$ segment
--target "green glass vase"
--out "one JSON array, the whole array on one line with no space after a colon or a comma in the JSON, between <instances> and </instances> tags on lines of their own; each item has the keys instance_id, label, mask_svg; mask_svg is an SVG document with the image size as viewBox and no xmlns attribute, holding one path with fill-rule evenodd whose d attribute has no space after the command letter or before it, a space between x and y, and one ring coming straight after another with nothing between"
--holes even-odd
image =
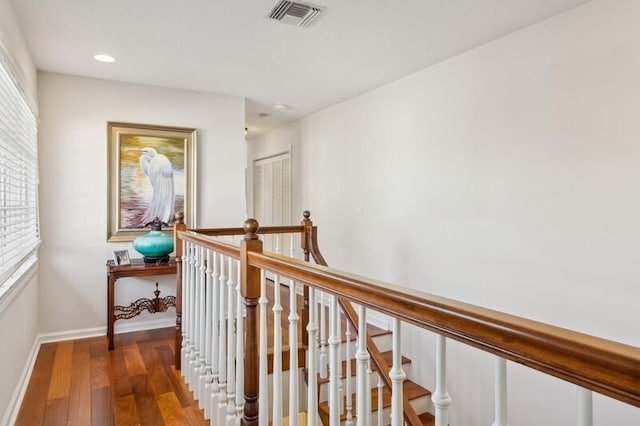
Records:
<instances>
[{"instance_id":1,"label":"green glass vase","mask_svg":"<svg viewBox=\"0 0 640 426\"><path fill-rule=\"evenodd\" d=\"M143 259L145 263L165 263L169 261L169 254L173 251L174 245L173 237L167 234L162 231L163 222L157 218L147 225L151 230L147 233L135 238L133 242L133 246L136 251L143 255Z\"/></svg>"}]
</instances>

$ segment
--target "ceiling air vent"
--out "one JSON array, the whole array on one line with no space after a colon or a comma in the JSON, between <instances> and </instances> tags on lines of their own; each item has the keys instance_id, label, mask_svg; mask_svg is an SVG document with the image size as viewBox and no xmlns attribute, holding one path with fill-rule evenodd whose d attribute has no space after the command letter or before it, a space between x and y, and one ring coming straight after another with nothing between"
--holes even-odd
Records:
<instances>
[{"instance_id":1,"label":"ceiling air vent","mask_svg":"<svg viewBox=\"0 0 640 426\"><path fill-rule=\"evenodd\" d=\"M275 5L269 15L270 18L287 24L303 27L309 26L319 15L322 12L323 8L304 3L282 0Z\"/></svg>"}]
</instances>

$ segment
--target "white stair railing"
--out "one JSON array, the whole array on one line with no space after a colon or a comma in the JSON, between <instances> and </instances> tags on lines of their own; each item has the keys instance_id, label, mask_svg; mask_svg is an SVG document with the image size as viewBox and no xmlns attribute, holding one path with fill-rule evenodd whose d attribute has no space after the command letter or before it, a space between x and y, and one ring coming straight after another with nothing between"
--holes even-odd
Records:
<instances>
[{"instance_id":1,"label":"white stair railing","mask_svg":"<svg viewBox=\"0 0 640 426\"><path fill-rule=\"evenodd\" d=\"M222 325L220 321L221 302L220 297L220 270L221 256L213 250L211 258L212 260L212 273L211 278L212 284L211 288L212 308L211 316L212 320L212 339L211 358L212 380L211 390L208 397L209 414L209 418L214 419L217 414L218 398L220 391L219 381L220 379L220 373L219 352L218 348L220 337L220 329Z\"/></svg>"},{"instance_id":2,"label":"white stair railing","mask_svg":"<svg viewBox=\"0 0 640 426\"><path fill-rule=\"evenodd\" d=\"M227 360L226 364L227 368L227 393L226 416L226 424L230 426L234 425L236 416L235 403L236 381L235 361L236 349L236 318L235 309L237 305L237 292L235 279L237 276L237 268L236 261L230 257L227 258L228 263L227 298Z\"/></svg>"},{"instance_id":3,"label":"white stair railing","mask_svg":"<svg viewBox=\"0 0 640 426\"><path fill-rule=\"evenodd\" d=\"M345 364L345 418L346 416L345 426L353 426L353 414L352 399L351 378L352 374L351 367L351 329L348 321L345 321L345 325L346 329L345 334Z\"/></svg>"},{"instance_id":4,"label":"white stair railing","mask_svg":"<svg viewBox=\"0 0 640 426\"><path fill-rule=\"evenodd\" d=\"M212 253L210 249L205 249L205 256L206 265L205 276L205 309L206 313L205 318L205 337L204 341L205 347L204 372L204 381L201 392L201 396L199 404L204 411L205 418L210 418L210 395L213 377L212 376L212 364L213 338L213 318L212 318L214 299L212 279L213 270Z\"/></svg>"},{"instance_id":5,"label":"white stair railing","mask_svg":"<svg viewBox=\"0 0 640 426\"><path fill-rule=\"evenodd\" d=\"M282 410L282 400L279 396L283 395L282 382L282 340L280 324L281 324L281 314L283 309L281 303L281 298L279 280L279 275L274 275L274 288L273 317L273 367L272 371L273 395L273 407L272 414L273 424L282 424L283 417Z\"/></svg>"},{"instance_id":6,"label":"white stair railing","mask_svg":"<svg viewBox=\"0 0 640 426\"><path fill-rule=\"evenodd\" d=\"M268 350L267 315L267 305L268 301L265 271L261 270L261 289L259 303L259 339L260 337L259 347L259 426L268 426L269 420L269 397L268 374Z\"/></svg>"},{"instance_id":7,"label":"white stair railing","mask_svg":"<svg viewBox=\"0 0 640 426\"><path fill-rule=\"evenodd\" d=\"M318 322L316 291L314 288L309 288L309 322L307 326L308 338L309 345L307 353L308 373L307 403L308 421L308 425L316 425L318 421L318 408L317 377L318 373L317 362L318 357L317 348L317 320Z\"/></svg>"},{"instance_id":8,"label":"white stair railing","mask_svg":"<svg viewBox=\"0 0 640 426\"><path fill-rule=\"evenodd\" d=\"M495 419L491 426L507 426L507 375L506 362L505 358L495 357L494 376L494 403Z\"/></svg>"},{"instance_id":9,"label":"white stair railing","mask_svg":"<svg viewBox=\"0 0 640 426\"><path fill-rule=\"evenodd\" d=\"M217 400L217 407L214 425L224 425L226 421L226 407L228 399L227 392L227 335L226 318L227 314L226 310L227 290L227 274L229 274L226 256L220 255L220 262L219 291L219 299L221 304L219 312L220 334L218 342L219 380L219 390Z\"/></svg>"},{"instance_id":10,"label":"white stair railing","mask_svg":"<svg viewBox=\"0 0 640 426\"><path fill-rule=\"evenodd\" d=\"M189 386L194 395L195 399L199 399L201 360L200 352L203 348L201 342L201 329L204 324L201 317L202 311L201 305L203 301L201 291L203 287L201 284L200 269L201 262L200 247L194 244L193 251L193 271L192 271L194 287L193 292L194 313L193 320L193 332L194 350L192 354L192 381Z\"/></svg>"},{"instance_id":11,"label":"white stair railing","mask_svg":"<svg viewBox=\"0 0 640 426\"><path fill-rule=\"evenodd\" d=\"M181 343L181 356L180 360L182 368L182 374L187 384L188 384L188 364L190 340L189 331L189 317L191 310L189 305L188 274L190 268L188 267L189 263L188 252L189 242L183 241L182 244L182 283L181 281L182 307L183 313L182 317L181 332L182 336Z\"/></svg>"},{"instance_id":12,"label":"white stair railing","mask_svg":"<svg viewBox=\"0 0 640 426\"><path fill-rule=\"evenodd\" d=\"M199 408L202 409L204 408L203 402L204 388L206 377L206 316L206 269L205 248L199 246L197 249L197 282L198 290L197 294L198 300L198 344L199 348L198 355L198 370L197 381L194 393L199 403Z\"/></svg>"},{"instance_id":13,"label":"white stair railing","mask_svg":"<svg viewBox=\"0 0 640 426\"><path fill-rule=\"evenodd\" d=\"M329 412L330 426L339 425L340 420L339 365L338 348L340 340L339 333L338 304L338 300L336 296L331 296L329 316L329 336L328 340L329 350Z\"/></svg>"},{"instance_id":14,"label":"white stair railing","mask_svg":"<svg viewBox=\"0 0 640 426\"><path fill-rule=\"evenodd\" d=\"M243 415L244 403L244 368L243 364L244 356L244 299L241 294L240 284L241 286L240 270L238 261L234 259L236 282L235 292L236 302L236 375L236 415L235 417L238 425Z\"/></svg>"},{"instance_id":15,"label":"white stair railing","mask_svg":"<svg viewBox=\"0 0 640 426\"><path fill-rule=\"evenodd\" d=\"M298 387L298 324L297 304L296 282L291 279L289 289L289 293L290 297L289 306L290 311L288 319L289 323L289 385L289 426L297 426L299 407L298 400L299 396Z\"/></svg>"},{"instance_id":16,"label":"white stair railing","mask_svg":"<svg viewBox=\"0 0 640 426\"><path fill-rule=\"evenodd\" d=\"M358 306L358 340L356 358L357 365L356 376L357 385L356 396L356 400L357 426L366 426L370 425L370 409L371 399L370 395L371 391L370 386L369 366L370 356L366 348L366 308L362 306Z\"/></svg>"},{"instance_id":17,"label":"white stair railing","mask_svg":"<svg viewBox=\"0 0 640 426\"><path fill-rule=\"evenodd\" d=\"M384 384L382 378L380 374L378 374L377 391L377 425L379 426L384 425L383 406L383 400Z\"/></svg>"},{"instance_id":18,"label":"white stair railing","mask_svg":"<svg viewBox=\"0 0 640 426\"><path fill-rule=\"evenodd\" d=\"M320 329L319 344L319 366L320 376L325 379L328 377L328 368L327 345L327 337L326 330L327 326L326 313L327 308L326 305L326 296L325 292L319 291L320 307L320 321L319 325Z\"/></svg>"},{"instance_id":19,"label":"white stair railing","mask_svg":"<svg viewBox=\"0 0 640 426\"><path fill-rule=\"evenodd\" d=\"M195 278L194 273L195 257L194 255L195 245L192 243L188 245L188 262L187 266L188 270L188 296L189 310L188 321L189 325L188 336L189 343L187 364L188 366L187 371L186 382L191 387L193 383L195 351L195 317L196 313L195 306Z\"/></svg>"},{"instance_id":20,"label":"white stair railing","mask_svg":"<svg viewBox=\"0 0 640 426\"><path fill-rule=\"evenodd\" d=\"M593 401L592 392L588 390L581 387L577 387L577 394L578 404L577 411L578 415L577 424L579 426L593 426Z\"/></svg>"},{"instance_id":21,"label":"white stair railing","mask_svg":"<svg viewBox=\"0 0 640 426\"><path fill-rule=\"evenodd\" d=\"M401 322L397 319L393 319L393 328L392 367L389 373L389 376L392 382L391 426L401 426L403 421L403 383L406 377L405 373L402 367L401 338Z\"/></svg>"},{"instance_id":22,"label":"white stair railing","mask_svg":"<svg viewBox=\"0 0 640 426\"><path fill-rule=\"evenodd\" d=\"M447 390L446 379L446 338L440 335L436 335L436 384L435 389L432 395L432 401L434 406L435 416L435 426L448 426L448 408L451 403L451 398Z\"/></svg>"}]
</instances>

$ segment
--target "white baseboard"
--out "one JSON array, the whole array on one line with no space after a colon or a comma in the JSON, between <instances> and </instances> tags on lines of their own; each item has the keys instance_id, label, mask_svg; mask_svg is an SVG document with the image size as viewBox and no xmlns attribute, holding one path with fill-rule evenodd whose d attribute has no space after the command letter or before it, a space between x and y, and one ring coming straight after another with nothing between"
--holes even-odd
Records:
<instances>
[{"instance_id":1,"label":"white baseboard","mask_svg":"<svg viewBox=\"0 0 640 426\"><path fill-rule=\"evenodd\" d=\"M19 379L14 392L0 424L6 426L15 424L23 400L32 374L40 347L44 343L63 341L102 336L106 336L107 326L41 334L36 336L23 371ZM166 318L152 319L128 323L116 324L115 331L117 333L139 331L160 328L170 327L175 325L175 318L168 317Z\"/></svg>"},{"instance_id":2,"label":"white baseboard","mask_svg":"<svg viewBox=\"0 0 640 426\"><path fill-rule=\"evenodd\" d=\"M27 389L39 350L41 342L38 335L34 341L26 363L22 373L20 376L13 394L10 400L1 423L3 425L14 425L18 415L25 394Z\"/></svg>"},{"instance_id":3,"label":"white baseboard","mask_svg":"<svg viewBox=\"0 0 640 426\"><path fill-rule=\"evenodd\" d=\"M40 343L45 343L79 339L102 336L106 336L107 328L106 326L99 327L50 333L39 334ZM169 327L175 326L175 317L166 317L168 318L150 319L141 321L116 323L114 329L115 334Z\"/></svg>"},{"instance_id":4,"label":"white baseboard","mask_svg":"<svg viewBox=\"0 0 640 426\"><path fill-rule=\"evenodd\" d=\"M149 319L141 321L116 323L115 326L115 333L122 333L155 329L160 328L172 327L176 325L176 316L170 317ZM104 327L104 332L106 335L106 327Z\"/></svg>"}]
</instances>

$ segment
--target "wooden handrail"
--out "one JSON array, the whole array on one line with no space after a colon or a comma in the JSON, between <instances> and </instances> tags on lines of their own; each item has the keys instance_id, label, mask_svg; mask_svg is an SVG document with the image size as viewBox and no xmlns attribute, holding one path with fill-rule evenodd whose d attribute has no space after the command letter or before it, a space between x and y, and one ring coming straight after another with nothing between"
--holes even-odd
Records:
<instances>
[{"instance_id":1,"label":"wooden handrail","mask_svg":"<svg viewBox=\"0 0 640 426\"><path fill-rule=\"evenodd\" d=\"M466 344L635 406L640 408L640 348L473 305L389 284L325 267L274 254L248 253L247 260L251 266L262 268L383 313Z\"/></svg>"},{"instance_id":2,"label":"wooden handrail","mask_svg":"<svg viewBox=\"0 0 640 426\"><path fill-rule=\"evenodd\" d=\"M180 240L191 242L203 247L236 259L240 259L240 248L231 244L225 243L210 237L191 230L181 231L177 233Z\"/></svg>"},{"instance_id":3,"label":"wooden handrail","mask_svg":"<svg viewBox=\"0 0 640 426\"><path fill-rule=\"evenodd\" d=\"M213 236L234 236L245 235L244 228L201 228L197 229L190 229L190 230L204 235ZM274 226L260 227L256 233L259 235L286 233L301 233L305 230L303 226L295 225L289 225L285 226Z\"/></svg>"}]
</instances>

